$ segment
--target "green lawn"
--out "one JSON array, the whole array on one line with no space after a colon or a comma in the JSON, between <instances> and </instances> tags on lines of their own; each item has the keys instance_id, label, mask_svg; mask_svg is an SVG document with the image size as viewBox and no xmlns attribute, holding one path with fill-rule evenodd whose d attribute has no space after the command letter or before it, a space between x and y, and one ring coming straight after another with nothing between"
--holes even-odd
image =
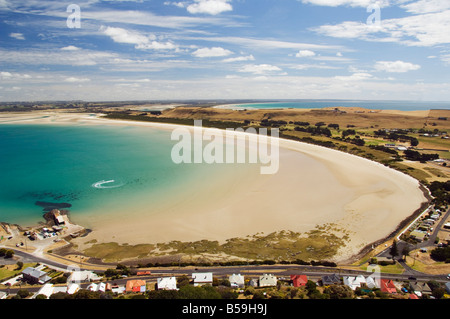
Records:
<instances>
[{"instance_id":1,"label":"green lawn","mask_svg":"<svg viewBox=\"0 0 450 319\"><path fill-rule=\"evenodd\" d=\"M404 269L400 264L396 262L394 265L380 266L380 271L383 273L396 274L400 274L404 273L405 270ZM365 264L359 268L366 271L367 269L367 264Z\"/></svg>"},{"instance_id":2,"label":"green lawn","mask_svg":"<svg viewBox=\"0 0 450 319\"><path fill-rule=\"evenodd\" d=\"M6 280L7 278L16 276L17 275L21 272L28 267L32 267L36 266L36 263L25 263L21 269L17 269L17 265L2 265L2 267L0 269L0 281Z\"/></svg>"}]
</instances>

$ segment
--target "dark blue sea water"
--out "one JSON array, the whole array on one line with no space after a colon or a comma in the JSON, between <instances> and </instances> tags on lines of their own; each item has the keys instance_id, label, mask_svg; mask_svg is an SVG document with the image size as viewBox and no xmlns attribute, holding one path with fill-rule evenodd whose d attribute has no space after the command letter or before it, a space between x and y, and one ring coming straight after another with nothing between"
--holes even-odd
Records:
<instances>
[{"instance_id":1,"label":"dark blue sea water","mask_svg":"<svg viewBox=\"0 0 450 319\"><path fill-rule=\"evenodd\" d=\"M297 101L278 101L254 103L236 104L237 107L242 108L273 109L279 108L316 109L327 107L359 107L376 110L393 110L410 111L436 109L450 109L450 102L439 102L433 101L429 102L425 101L380 101L358 100L299 100Z\"/></svg>"}]
</instances>

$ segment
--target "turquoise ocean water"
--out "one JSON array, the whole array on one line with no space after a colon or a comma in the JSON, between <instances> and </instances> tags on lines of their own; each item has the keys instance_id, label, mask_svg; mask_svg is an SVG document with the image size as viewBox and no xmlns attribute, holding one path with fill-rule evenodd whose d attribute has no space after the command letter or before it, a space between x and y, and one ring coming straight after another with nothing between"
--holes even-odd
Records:
<instances>
[{"instance_id":1,"label":"turquoise ocean water","mask_svg":"<svg viewBox=\"0 0 450 319\"><path fill-rule=\"evenodd\" d=\"M380 101L358 100L297 100L299 101L268 102L252 103L238 104L237 106L241 108L273 109L280 108L291 108L306 109L311 108L315 109L327 107L361 107L376 110L392 110L413 111L418 110L441 109L450 109L450 102L439 102L433 101L429 102L425 101Z\"/></svg>"},{"instance_id":2,"label":"turquoise ocean water","mask_svg":"<svg viewBox=\"0 0 450 319\"><path fill-rule=\"evenodd\" d=\"M171 159L171 149L175 142L170 140L170 132L148 128L119 126L49 125L23 125L8 124L0 126L0 221L25 225L33 225L42 220L43 211L57 205L69 204L71 213L76 214L88 213L92 209L99 209L106 203L115 203L125 211L133 205L132 198L148 198L149 204L169 194L175 186L190 185L202 174L206 174L204 167L192 165L187 166L174 164Z\"/></svg>"}]
</instances>

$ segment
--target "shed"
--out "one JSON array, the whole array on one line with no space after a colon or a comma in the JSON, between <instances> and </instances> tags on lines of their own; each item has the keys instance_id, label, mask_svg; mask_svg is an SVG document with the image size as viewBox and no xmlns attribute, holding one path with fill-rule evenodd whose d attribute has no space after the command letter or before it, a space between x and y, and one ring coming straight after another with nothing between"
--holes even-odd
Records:
<instances>
[{"instance_id":1,"label":"shed","mask_svg":"<svg viewBox=\"0 0 450 319\"><path fill-rule=\"evenodd\" d=\"M251 279L249 282L249 286L254 287L258 287L258 283L257 279Z\"/></svg>"},{"instance_id":2,"label":"shed","mask_svg":"<svg viewBox=\"0 0 450 319\"><path fill-rule=\"evenodd\" d=\"M65 224L64 218L63 217L58 209L53 209L51 212L53 218L56 225L61 225Z\"/></svg>"}]
</instances>

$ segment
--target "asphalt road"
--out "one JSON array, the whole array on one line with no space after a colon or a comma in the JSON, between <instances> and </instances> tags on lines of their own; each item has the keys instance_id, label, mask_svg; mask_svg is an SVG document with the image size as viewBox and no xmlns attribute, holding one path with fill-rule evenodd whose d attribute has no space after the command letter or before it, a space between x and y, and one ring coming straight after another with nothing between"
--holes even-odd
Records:
<instances>
[{"instance_id":1,"label":"asphalt road","mask_svg":"<svg viewBox=\"0 0 450 319\"><path fill-rule=\"evenodd\" d=\"M149 280L154 280L158 277L165 276L180 276L184 274L190 277L193 272L211 272L216 276L220 277L238 273L250 276L257 276L266 273L273 273L280 277L284 277L288 278L291 274L304 274L312 278L319 278L328 274L336 273L342 276L353 276L361 274L366 276L370 275L367 272L342 268L292 265L266 265L250 266L221 267L194 268L190 267L174 267L160 268L151 270L152 275L139 277L140 279ZM381 277L394 280L403 281L411 280L424 281L434 280L440 282L449 282L445 275L434 275L426 274L413 270L398 258L397 260L405 269L404 274L381 274ZM68 265L40 257L21 251L13 249L16 256L20 258L22 262L37 262L48 265L57 269L66 270ZM416 245L412 245L401 241L397 244L400 255L404 245L408 245L413 249L432 246L439 230L450 215L450 208L436 227L433 233L427 241ZM389 247L378 255L379 256L391 257L390 252L390 247ZM120 285L124 285L129 278L123 278L112 281ZM21 288L10 288L8 289L1 289L0 291L8 291L12 294ZM36 287L26 288L31 292L37 292L41 287ZM101 273L104 269L85 269ZM87 284L81 286L84 288Z\"/></svg>"}]
</instances>

